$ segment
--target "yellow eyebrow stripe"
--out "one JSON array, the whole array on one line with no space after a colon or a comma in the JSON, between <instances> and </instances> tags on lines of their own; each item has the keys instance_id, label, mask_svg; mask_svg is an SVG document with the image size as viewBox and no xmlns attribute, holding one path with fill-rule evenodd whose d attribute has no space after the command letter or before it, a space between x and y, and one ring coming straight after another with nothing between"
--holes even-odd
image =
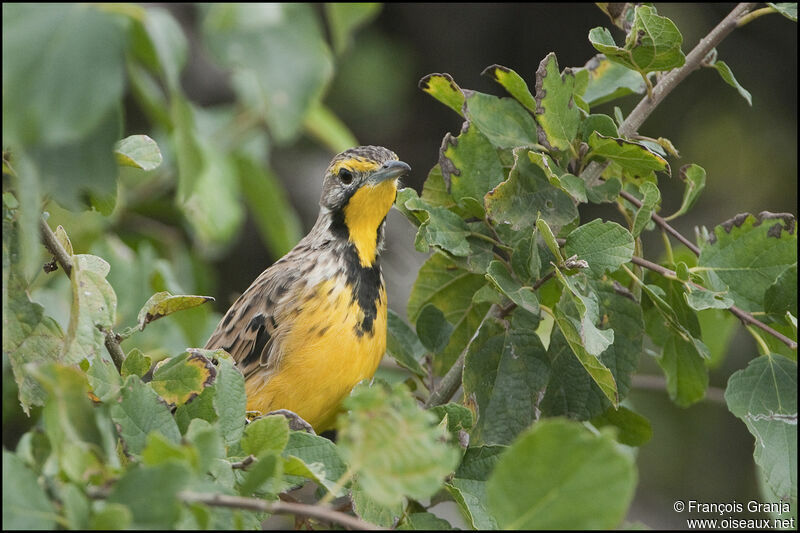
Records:
<instances>
[{"instance_id":1,"label":"yellow eyebrow stripe","mask_svg":"<svg viewBox=\"0 0 800 533\"><path fill-rule=\"evenodd\" d=\"M349 170L357 172L365 172L377 170L380 166L378 163L360 158L351 158L339 161L331 168L331 174L336 175L342 167L346 168Z\"/></svg>"}]
</instances>

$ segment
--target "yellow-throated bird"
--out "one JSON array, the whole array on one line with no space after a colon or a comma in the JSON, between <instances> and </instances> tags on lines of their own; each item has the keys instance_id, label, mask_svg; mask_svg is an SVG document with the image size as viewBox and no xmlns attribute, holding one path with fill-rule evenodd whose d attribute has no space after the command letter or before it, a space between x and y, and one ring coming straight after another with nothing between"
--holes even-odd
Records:
<instances>
[{"instance_id":1,"label":"yellow-throated bird","mask_svg":"<svg viewBox=\"0 0 800 533\"><path fill-rule=\"evenodd\" d=\"M411 169L388 149L376 146L362 146L347 150L334 157L324 175L319 215L313 229L291 251L263 272L235 302L222 319L206 345L210 349L223 348L233 356L245 377L248 410L264 413L280 409L292 410L320 432L330 428L334 422L340 402L358 382L373 376L386 347L387 299L379 259L384 237L385 217L396 199L397 179Z\"/></svg>"}]
</instances>

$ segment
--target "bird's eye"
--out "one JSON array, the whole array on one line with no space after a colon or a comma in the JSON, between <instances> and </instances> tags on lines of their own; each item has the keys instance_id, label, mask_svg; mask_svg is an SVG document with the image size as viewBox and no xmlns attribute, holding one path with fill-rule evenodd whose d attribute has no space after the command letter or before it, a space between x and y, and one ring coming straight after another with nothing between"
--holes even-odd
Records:
<instances>
[{"instance_id":1,"label":"bird's eye","mask_svg":"<svg viewBox=\"0 0 800 533\"><path fill-rule=\"evenodd\" d=\"M340 181L344 184L350 184L353 180L353 174L347 169L345 168L341 168L343 169L340 169L338 174Z\"/></svg>"}]
</instances>

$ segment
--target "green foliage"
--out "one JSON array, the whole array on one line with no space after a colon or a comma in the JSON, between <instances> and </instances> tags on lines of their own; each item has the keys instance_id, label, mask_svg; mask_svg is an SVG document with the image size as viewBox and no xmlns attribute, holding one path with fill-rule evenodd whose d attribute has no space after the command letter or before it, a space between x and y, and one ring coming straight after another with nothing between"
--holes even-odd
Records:
<instances>
[{"instance_id":1,"label":"green foliage","mask_svg":"<svg viewBox=\"0 0 800 533\"><path fill-rule=\"evenodd\" d=\"M787 214L740 215L698 235L699 258L670 250L660 265L644 259L643 243L662 205L659 179L670 174L678 154L668 139L628 135L619 107L611 117L597 108L627 95L651 93L662 78L685 62L680 31L652 6L602 7L627 37L620 47L604 27L591 30L588 40L601 53L579 68L562 68L551 51L529 79L499 64L484 70L508 95L503 97L461 88L449 74L430 74L418 86L464 120L457 135L447 133L421 192L401 189L395 205L418 229L415 248L433 252L420 269L407 304L408 321L389 311L387 350L400 367L395 385L361 383L343 403L335 440L296 430L279 414L248 418L244 377L226 351L199 349L219 317L210 310L208 261L229 246L250 211L264 245L276 256L287 252L301 236L300 222L268 161L271 151L306 135L328 149L341 150L357 141L322 99L357 30L377 16L378 4L276 5L218 4L198 7L199 39L229 78L235 105L199 106L185 94L180 81L190 53L189 42L171 13L158 7L64 4L47 10L3 4L3 31L3 353L20 407L35 418L14 451L4 449L3 528L257 529L268 514L251 505L219 507L222 497L250 497L272 511L281 494L312 481L322 503L348 496L353 514L373 524L400 529L449 529L432 507L451 500L470 529L585 529L621 527L635 490L637 474L631 449L650 441L654 430L628 398L643 352L654 355L671 401L684 408L706 397L710 368L719 368L738 323L726 310L752 314L787 340L749 328L763 352L730 376L725 393L728 408L751 431L765 490L796 506L797 272L795 219ZM669 221L692 210L707 182L706 170L692 162L680 168L684 197ZM710 53L703 62L752 102L727 65ZM143 115L148 133L130 132L121 111L123 103ZM53 254L66 274L34 275ZM770 4L770 10L796 20L796 4ZM607 211L599 218L584 220L588 201ZM599 180L586 178L599 165Z\"/></svg>"}]
</instances>

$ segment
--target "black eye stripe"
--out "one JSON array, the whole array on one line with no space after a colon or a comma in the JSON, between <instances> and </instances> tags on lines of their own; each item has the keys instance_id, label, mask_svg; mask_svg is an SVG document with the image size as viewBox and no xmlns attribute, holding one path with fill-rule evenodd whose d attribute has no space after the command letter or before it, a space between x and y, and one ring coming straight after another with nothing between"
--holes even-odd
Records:
<instances>
[{"instance_id":1,"label":"black eye stripe","mask_svg":"<svg viewBox=\"0 0 800 533\"><path fill-rule=\"evenodd\" d=\"M345 168L341 168L338 174L340 181L345 184L350 184L353 180L353 175L351 171Z\"/></svg>"}]
</instances>

